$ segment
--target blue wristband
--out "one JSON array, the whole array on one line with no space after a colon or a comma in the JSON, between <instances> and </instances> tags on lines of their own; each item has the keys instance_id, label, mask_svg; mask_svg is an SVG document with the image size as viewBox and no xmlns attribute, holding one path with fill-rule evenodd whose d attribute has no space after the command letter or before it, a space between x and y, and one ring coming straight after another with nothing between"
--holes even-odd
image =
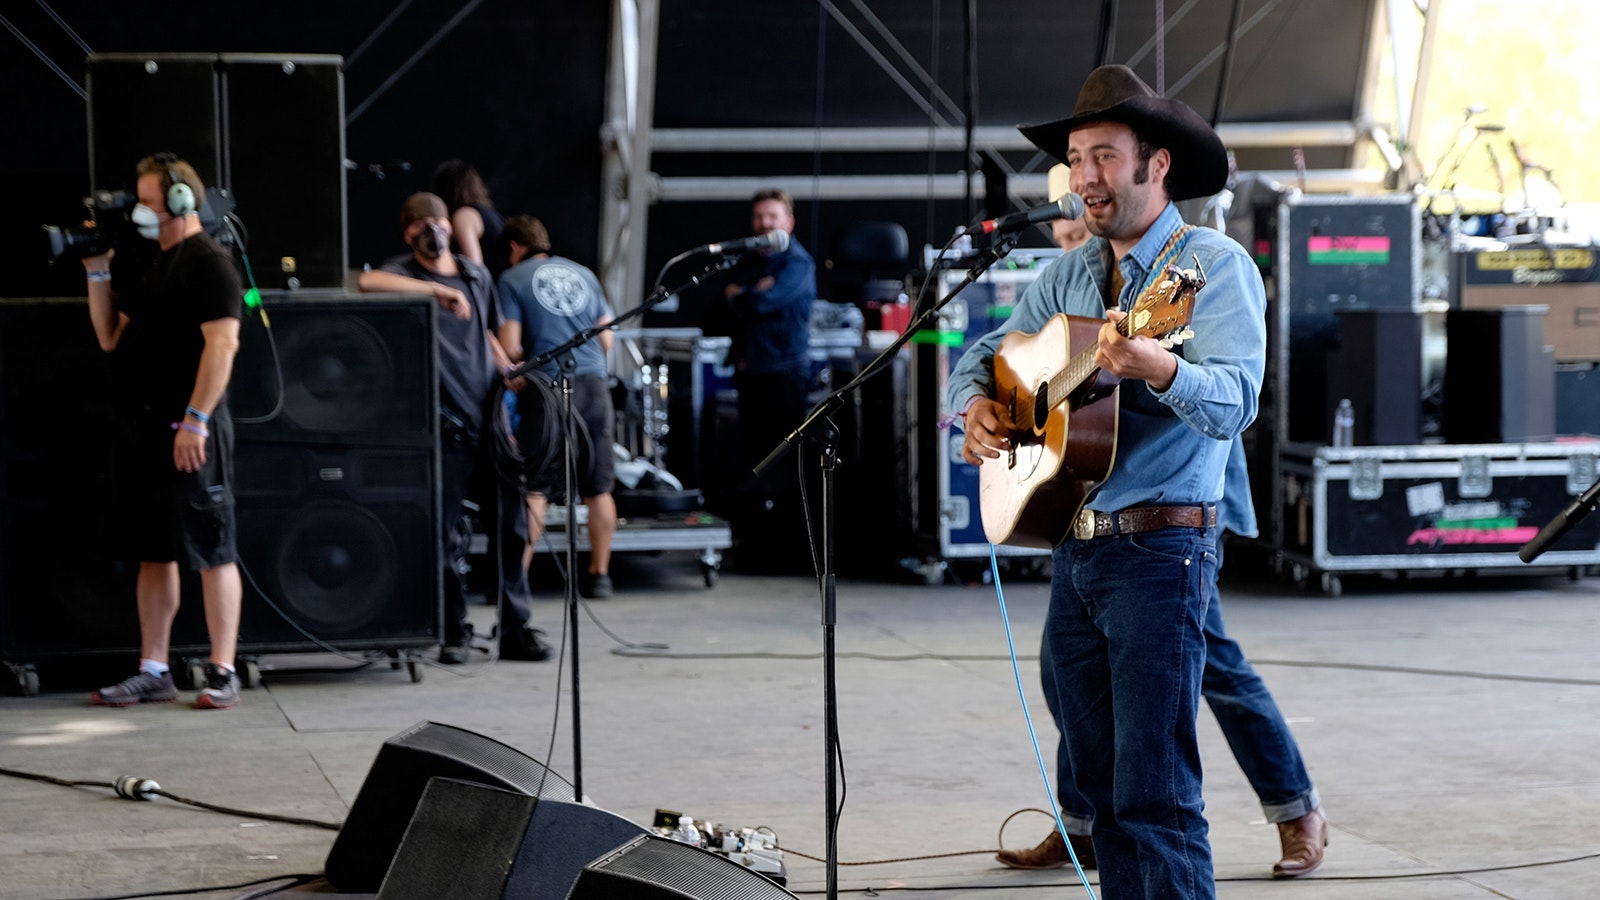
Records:
<instances>
[{"instance_id":1,"label":"blue wristband","mask_svg":"<svg viewBox=\"0 0 1600 900\"><path fill-rule=\"evenodd\" d=\"M209 414L202 412L191 406L186 406L185 414L192 416L203 424L209 424L211 417Z\"/></svg>"}]
</instances>

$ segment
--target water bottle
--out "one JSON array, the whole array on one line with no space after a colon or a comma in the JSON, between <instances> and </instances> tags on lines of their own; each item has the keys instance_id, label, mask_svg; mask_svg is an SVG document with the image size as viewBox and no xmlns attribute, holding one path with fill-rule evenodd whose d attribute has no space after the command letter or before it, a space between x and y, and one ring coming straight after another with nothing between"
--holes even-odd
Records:
<instances>
[{"instance_id":1,"label":"water bottle","mask_svg":"<svg viewBox=\"0 0 1600 900\"><path fill-rule=\"evenodd\" d=\"M690 817L680 817L674 838L683 843L698 847L704 847L704 838Z\"/></svg>"},{"instance_id":2,"label":"water bottle","mask_svg":"<svg viewBox=\"0 0 1600 900\"><path fill-rule=\"evenodd\" d=\"M1334 418L1332 441L1332 447L1348 447L1353 446L1353 430L1354 422L1353 409L1350 399L1341 399L1337 407Z\"/></svg>"}]
</instances>

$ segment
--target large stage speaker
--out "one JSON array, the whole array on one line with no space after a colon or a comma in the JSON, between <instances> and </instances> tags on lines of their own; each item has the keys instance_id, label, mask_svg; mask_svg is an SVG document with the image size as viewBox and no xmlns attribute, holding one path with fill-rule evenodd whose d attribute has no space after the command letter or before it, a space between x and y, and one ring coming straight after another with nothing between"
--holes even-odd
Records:
<instances>
[{"instance_id":1,"label":"large stage speaker","mask_svg":"<svg viewBox=\"0 0 1600 900\"><path fill-rule=\"evenodd\" d=\"M325 870L329 881L343 893L372 893L379 890L431 778L446 778L486 785L530 796L560 800L575 800L575 787L537 761L502 742L453 726L423 721L390 738L380 750L326 859Z\"/></svg>"},{"instance_id":2,"label":"large stage speaker","mask_svg":"<svg viewBox=\"0 0 1600 900\"><path fill-rule=\"evenodd\" d=\"M1548 308L1540 306L1516 306L1497 309L1451 310L1446 317L1447 353L1443 392L1442 428L1447 443L1504 443L1547 439L1555 433L1555 363L1552 349L1544 343L1544 318Z\"/></svg>"},{"instance_id":3,"label":"large stage speaker","mask_svg":"<svg viewBox=\"0 0 1600 900\"><path fill-rule=\"evenodd\" d=\"M619 897L639 900L778 900L797 896L762 875L719 855L653 834L638 837L585 867L569 895L569 900L614 900Z\"/></svg>"},{"instance_id":4,"label":"large stage speaker","mask_svg":"<svg viewBox=\"0 0 1600 900\"><path fill-rule=\"evenodd\" d=\"M97 189L134 189L136 162L156 152L171 151L192 163L207 186L227 189L233 195L255 276L262 288L343 288L348 270L343 85L342 58L333 55L178 53L112 53L88 57L88 99L92 186Z\"/></svg>"},{"instance_id":5,"label":"large stage speaker","mask_svg":"<svg viewBox=\"0 0 1600 900\"><path fill-rule=\"evenodd\" d=\"M441 623L442 565L439 538L435 301L415 295L348 295L341 291L265 292L260 316L246 314L229 394L236 435L235 485L240 559L250 575L239 643L245 652L303 652L330 646L350 649L420 647L437 643Z\"/></svg>"},{"instance_id":6,"label":"large stage speaker","mask_svg":"<svg viewBox=\"0 0 1600 900\"><path fill-rule=\"evenodd\" d=\"M1353 442L1357 445L1412 445L1422 442L1422 314L1408 310L1343 310L1338 314L1339 346L1327 357L1327 409L1337 409L1340 399L1350 399L1354 415ZM1330 415L1322 437L1323 443L1331 443L1332 419Z\"/></svg>"},{"instance_id":7,"label":"large stage speaker","mask_svg":"<svg viewBox=\"0 0 1600 900\"><path fill-rule=\"evenodd\" d=\"M235 496L240 561L249 574L240 631L240 647L247 652L313 652L327 645L352 649L422 647L439 642L442 589L438 518L438 456L432 448L328 448L238 441L235 452Z\"/></svg>"},{"instance_id":8,"label":"large stage speaker","mask_svg":"<svg viewBox=\"0 0 1600 900\"><path fill-rule=\"evenodd\" d=\"M377 896L381 900L439 900L444 897L465 900L565 900L586 865L647 832L641 825L597 808L449 778L431 778L426 787Z\"/></svg>"},{"instance_id":9,"label":"large stage speaker","mask_svg":"<svg viewBox=\"0 0 1600 900\"><path fill-rule=\"evenodd\" d=\"M247 314L229 396L238 441L347 446L432 447L437 445L438 414L434 300L418 295L380 294L347 294L341 291L264 292L265 319Z\"/></svg>"},{"instance_id":10,"label":"large stage speaker","mask_svg":"<svg viewBox=\"0 0 1600 900\"><path fill-rule=\"evenodd\" d=\"M1565 435L1585 434L1600 436L1600 366L1592 363L1558 364L1555 376L1556 432Z\"/></svg>"},{"instance_id":11,"label":"large stage speaker","mask_svg":"<svg viewBox=\"0 0 1600 900\"><path fill-rule=\"evenodd\" d=\"M224 144L221 128L222 87L214 53L166 53L158 54L95 54L87 60L88 115L91 186L98 190L135 190L137 161L158 152L171 152L191 163L207 187L226 187L222 181Z\"/></svg>"},{"instance_id":12,"label":"large stage speaker","mask_svg":"<svg viewBox=\"0 0 1600 900\"><path fill-rule=\"evenodd\" d=\"M110 401L111 358L98 347L84 298L0 300L0 655L10 661L82 660L85 654L138 653L139 637L135 592L137 564L116 555L111 505L110 454L114 426ZM204 620L196 602L181 609L173 633L174 646L205 642Z\"/></svg>"},{"instance_id":13,"label":"large stage speaker","mask_svg":"<svg viewBox=\"0 0 1600 900\"><path fill-rule=\"evenodd\" d=\"M345 124L342 59L335 55L224 54L219 63L225 89L226 185L233 193L239 218L249 226L248 252L261 288L344 287L348 265Z\"/></svg>"}]
</instances>

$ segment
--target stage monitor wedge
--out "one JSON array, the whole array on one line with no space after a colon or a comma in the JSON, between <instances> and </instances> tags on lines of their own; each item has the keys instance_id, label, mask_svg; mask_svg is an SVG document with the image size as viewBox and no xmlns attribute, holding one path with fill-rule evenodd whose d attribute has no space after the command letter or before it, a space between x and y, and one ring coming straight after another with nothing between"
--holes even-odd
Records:
<instances>
[{"instance_id":1,"label":"stage monitor wedge","mask_svg":"<svg viewBox=\"0 0 1600 900\"><path fill-rule=\"evenodd\" d=\"M509 791L460 779L430 778L377 896L381 900L437 900L454 897L463 900L565 900L586 864L647 833L643 827L620 816L589 806Z\"/></svg>"},{"instance_id":2,"label":"stage monitor wedge","mask_svg":"<svg viewBox=\"0 0 1600 900\"><path fill-rule=\"evenodd\" d=\"M326 859L325 871L330 882L342 893L373 893L379 890L431 778L449 778L481 784L527 795L560 800L575 800L574 786L536 760L501 742L455 726L423 721L384 742Z\"/></svg>"}]
</instances>

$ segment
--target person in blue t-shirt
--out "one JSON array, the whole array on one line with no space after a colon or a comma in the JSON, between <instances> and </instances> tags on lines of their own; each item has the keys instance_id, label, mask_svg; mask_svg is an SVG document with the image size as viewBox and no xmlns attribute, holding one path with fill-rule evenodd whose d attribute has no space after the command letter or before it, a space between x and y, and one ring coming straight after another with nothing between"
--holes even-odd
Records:
<instances>
[{"instance_id":1,"label":"person in blue t-shirt","mask_svg":"<svg viewBox=\"0 0 1600 900\"><path fill-rule=\"evenodd\" d=\"M609 323L613 317L596 276L582 265L552 253L548 231L539 219L521 214L506 220L504 234L508 243L511 266L498 279L505 317L499 331L500 342L516 361L526 361L561 346L582 331ZM589 566L579 580L579 592L586 598L608 598L613 591L608 569L617 520L614 497L614 408L610 394L606 355L614 344L614 331L605 330L572 350L574 366L570 372L574 412L589 438L578 445L588 451L580 454L575 487L588 511ZM526 457L533 457L537 446L552 446L560 431L559 408L552 408L553 393L524 388L517 401L520 420L517 437ZM561 472L561 452L543 454L555 464L529 473L526 488L530 530L528 564L538 535L543 529L548 494L565 488ZM553 383L563 371L558 360L551 360L536 371Z\"/></svg>"}]
</instances>

